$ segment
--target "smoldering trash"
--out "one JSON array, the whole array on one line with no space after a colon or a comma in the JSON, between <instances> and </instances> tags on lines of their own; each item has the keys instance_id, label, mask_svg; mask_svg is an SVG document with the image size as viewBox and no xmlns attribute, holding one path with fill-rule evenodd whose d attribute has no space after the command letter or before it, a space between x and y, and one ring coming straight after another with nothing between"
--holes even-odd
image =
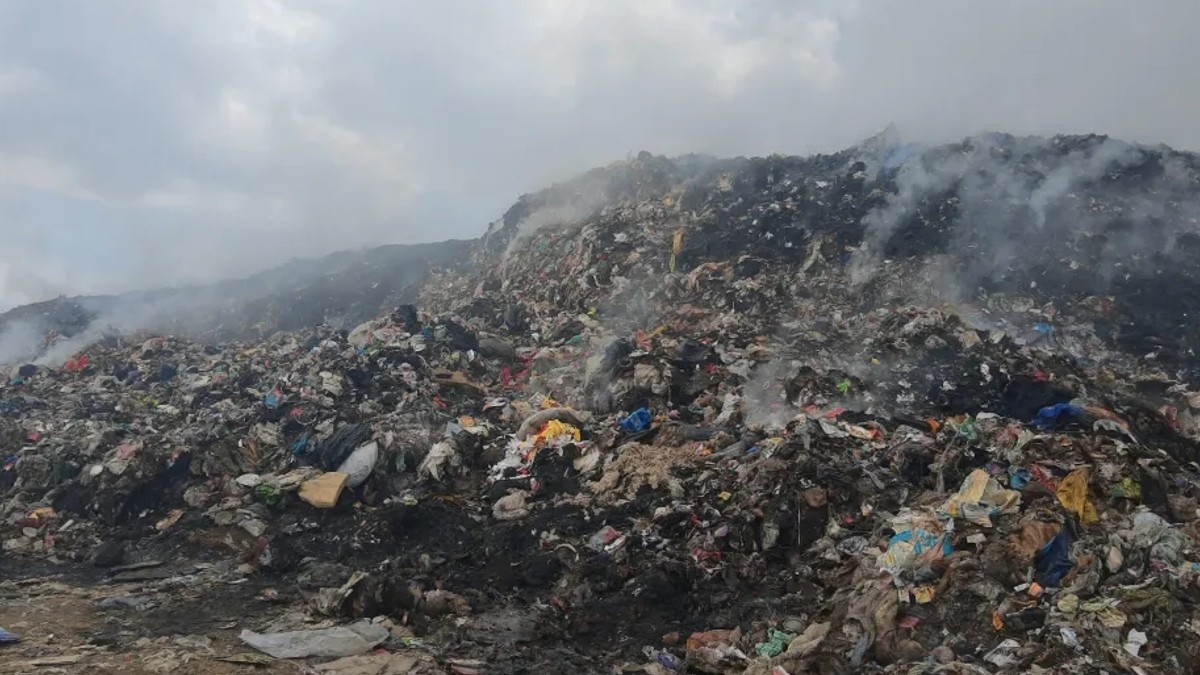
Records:
<instances>
[{"instance_id":1,"label":"smoldering trash","mask_svg":"<svg viewBox=\"0 0 1200 675\"><path fill-rule=\"evenodd\" d=\"M429 273L414 306L381 306L367 322L292 327L238 342L142 333L82 344L63 360L10 363L0 387L0 513L5 599L55 573L109 598L102 610L126 625L78 656L84 667L108 650L132 650L142 627L180 618L185 600L220 618L183 625L153 654L261 665L287 659L340 672L528 673L866 673L1193 672L1200 668L1200 463L1198 157L1099 137L1020 138L991 133L948 146L906 146L882 136L834 155L726 160L639 155L522 199L457 261ZM0 650L36 660L37 634L4 620L21 638Z\"/></svg>"}]
</instances>

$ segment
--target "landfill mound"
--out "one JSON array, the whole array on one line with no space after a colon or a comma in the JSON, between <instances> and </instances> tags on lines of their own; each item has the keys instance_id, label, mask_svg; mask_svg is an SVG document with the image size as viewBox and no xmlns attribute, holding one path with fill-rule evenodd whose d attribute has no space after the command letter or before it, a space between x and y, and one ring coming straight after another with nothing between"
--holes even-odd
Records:
<instances>
[{"instance_id":1,"label":"landfill mound","mask_svg":"<svg viewBox=\"0 0 1200 675\"><path fill-rule=\"evenodd\" d=\"M340 673L858 673L1195 672L1198 668L1200 391L1196 384L1197 156L1098 137L1020 138L992 133L942 147L901 144L890 131L835 155L743 159L638 156L522 198L475 243L463 265L431 275L419 298L348 330L322 325L241 343L204 344L163 336L81 349L57 368L15 363L0 394L3 571L16 591L34 582L20 570L75 569L79 579L112 583L106 603L130 625L208 625L203 649L193 637L155 646L158 662L208 658L274 665L286 658ZM102 642L106 654L137 651L139 631L128 629ZM54 648L31 634L10 648L35 658ZM236 638L250 655L221 652Z\"/></svg>"},{"instance_id":2,"label":"landfill mound","mask_svg":"<svg viewBox=\"0 0 1200 675\"><path fill-rule=\"evenodd\" d=\"M17 307L0 314L0 360L44 356L56 338L75 338L71 346L84 347L93 342L122 335L150 332L185 336L203 342L258 339L279 331L295 330L323 323L351 327L378 314L382 309L415 300L431 266L453 265L471 247L469 241L454 240L430 244L380 246L359 251L342 251L314 259L299 259L249 277L190 287L128 292L120 295L64 297Z\"/></svg>"}]
</instances>

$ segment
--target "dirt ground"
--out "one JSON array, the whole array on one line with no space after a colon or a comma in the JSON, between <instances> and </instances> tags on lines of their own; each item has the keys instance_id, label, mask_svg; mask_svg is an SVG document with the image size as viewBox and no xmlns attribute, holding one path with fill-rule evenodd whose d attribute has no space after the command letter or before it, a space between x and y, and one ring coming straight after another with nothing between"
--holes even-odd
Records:
<instances>
[{"instance_id":1,"label":"dirt ground","mask_svg":"<svg viewBox=\"0 0 1200 675\"><path fill-rule=\"evenodd\" d=\"M236 637L240 629L236 617L222 616L219 608L227 604L207 601L194 590L183 588L151 593L138 584L95 584L79 575L61 574L0 582L0 625L23 638L20 643L0 646L0 672L16 674L78 673L148 675L230 675L236 673L289 674L302 672L298 665L254 656ZM113 597L142 597L156 603L149 609L100 607L101 600ZM256 601L241 604L247 612L255 612ZM253 659L253 663L229 662L240 658ZM225 596L227 588L217 593Z\"/></svg>"}]
</instances>

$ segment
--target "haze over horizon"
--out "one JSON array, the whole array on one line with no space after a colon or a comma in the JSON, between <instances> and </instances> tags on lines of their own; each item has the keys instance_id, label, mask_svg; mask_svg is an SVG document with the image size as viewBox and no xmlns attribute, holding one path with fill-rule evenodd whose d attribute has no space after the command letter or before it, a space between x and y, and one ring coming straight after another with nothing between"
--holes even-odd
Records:
<instances>
[{"instance_id":1,"label":"haze over horizon","mask_svg":"<svg viewBox=\"0 0 1200 675\"><path fill-rule=\"evenodd\" d=\"M1113 0L986 3L953 1L611 0L434 3L337 0L77 3L17 0L0 9L0 309L64 294L92 294L244 276L296 257L386 243L414 243L476 236L520 194L634 153L740 155L823 152L844 148L894 122L908 140L945 141L990 129L1019 134L1094 133L1200 151L1200 77L1194 68L1200 48L1200 3L1178 0L1133 4Z\"/></svg>"}]
</instances>

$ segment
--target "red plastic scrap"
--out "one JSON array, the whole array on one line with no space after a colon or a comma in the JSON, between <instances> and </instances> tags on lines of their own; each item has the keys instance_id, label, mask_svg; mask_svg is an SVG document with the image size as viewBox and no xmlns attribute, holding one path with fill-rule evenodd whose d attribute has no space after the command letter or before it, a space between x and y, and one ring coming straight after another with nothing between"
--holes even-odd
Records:
<instances>
[{"instance_id":1,"label":"red plastic scrap","mask_svg":"<svg viewBox=\"0 0 1200 675\"><path fill-rule=\"evenodd\" d=\"M697 563L702 565L708 561L713 560L719 563L723 560L721 551L711 551L700 548L697 548L692 551L692 557Z\"/></svg>"},{"instance_id":2,"label":"red plastic scrap","mask_svg":"<svg viewBox=\"0 0 1200 675\"><path fill-rule=\"evenodd\" d=\"M89 365L90 359L86 354L81 354L67 360L64 365L64 369L68 372L77 373L85 369Z\"/></svg>"},{"instance_id":3,"label":"red plastic scrap","mask_svg":"<svg viewBox=\"0 0 1200 675\"><path fill-rule=\"evenodd\" d=\"M1032 478L1053 491L1057 489L1057 480L1049 470L1039 464L1030 465L1030 471Z\"/></svg>"},{"instance_id":4,"label":"red plastic scrap","mask_svg":"<svg viewBox=\"0 0 1200 675\"><path fill-rule=\"evenodd\" d=\"M727 644L737 644L741 639L742 633L738 627L733 629L720 629L691 633L686 642L686 648L689 653L705 648Z\"/></svg>"},{"instance_id":5,"label":"red plastic scrap","mask_svg":"<svg viewBox=\"0 0 1200 675\"><path fill-rule=\"evenodd\" d=\"M1179 426L1176 407L1169 405L1165 405L1160 408L1160 412L1165 418L1172 429L1178 430Z\"/></svg>"}]
</instances>

